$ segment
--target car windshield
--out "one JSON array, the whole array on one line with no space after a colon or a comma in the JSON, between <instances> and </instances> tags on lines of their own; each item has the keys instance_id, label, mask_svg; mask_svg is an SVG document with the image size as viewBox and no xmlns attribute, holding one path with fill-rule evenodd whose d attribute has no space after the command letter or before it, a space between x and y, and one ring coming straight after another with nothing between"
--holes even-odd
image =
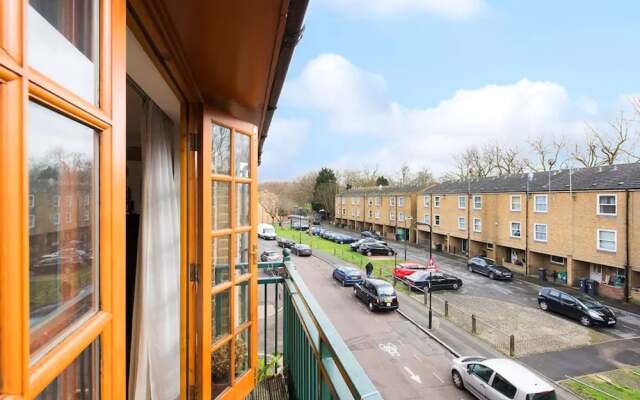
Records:
<instances>
[{"instance_id":1,"label":"car windshield","mask_svg":"<svg viewBox=\"0 0 640 400\"><path fill-rule=\"evenodd\" d=\"M557 399L555 391L547 391L549 392L544 392L532 394L528 394L526 397L526 400L555 400Z\"/></svg>"},{"instance_id":2,"label":"car windshield","mask_svg":"<svg viewBox=\"0 0 640 400\"><path fill-rule=\"evenodd\" d=\"M603 305L600 303L595 299L589 296L583 295L579 296L577 296L577 298L578 302L585 306L586 308L590 309L594 309L603 308Z\"/></svg>"},{"instance_id":3,"label":"car windshield","mask_svg":"<svg viewBox=\"0 0 640 400\"><path fill-rule=\"evenodd\" d=\"M392 286L388 285L385 285L377 287L377 291L379 295L394 295L395 293L394 289Z\"/></svg>"},{"instance_id":4,"label":"car windshield","mask_svg":"<svg viewBox=\"0 0 640 400\"><path fill-rule=\"evenodd\" d=\"M303 244L299 244L296 246L300 249L308 249L311 248L307 245Z\"/></svg>"},{"instance_id":5,"label":"car windshield","mask_svg":"<svg viewBox=\"0 0 640 400\"><path fill-rule=\"evenodd\" d=\"M495 261L494 261L491 259L486 258L482 258L482 260L483 260L488 264L486 265L491 265L495 266L496 265Z\"/></svg>"},{"instance_id":6,"label":"car windshield","mask_svg":"<svg viewBox=\"0 0 640 400\"><path fill-rule=\"evenodd\" d=\"M413 281L418 281L427 280L429 274L425 272L421 271L417 271L410 275L409 275L408 279L412 280Z\"/></svg>"}]
</instances>

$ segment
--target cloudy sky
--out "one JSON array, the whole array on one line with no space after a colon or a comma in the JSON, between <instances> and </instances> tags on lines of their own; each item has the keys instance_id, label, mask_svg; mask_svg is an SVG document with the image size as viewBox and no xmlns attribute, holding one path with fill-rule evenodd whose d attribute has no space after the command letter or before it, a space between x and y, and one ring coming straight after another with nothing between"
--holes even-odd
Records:
<instances>
[{"instance_id":1,"label":"cloudy sky","mask_svg":"<svg viewBox=\"0 0 640 400\"><path fill-rule=\"evenodd\" d=\"M500 143L518 146L524 151L528 139L539 136L578 139L584 135L586 122L600 126L615 116L631 94L640 93L640 1L558 0L312 0L306 19L304 36L295 53L279 105L265 145L260 180L287 179L324 166L357 169L378 166L385 174L396 172L404 160L414 169L428 167L438 176L452 166L451 156L469 144Z\"/></svg>"}]
</instances>

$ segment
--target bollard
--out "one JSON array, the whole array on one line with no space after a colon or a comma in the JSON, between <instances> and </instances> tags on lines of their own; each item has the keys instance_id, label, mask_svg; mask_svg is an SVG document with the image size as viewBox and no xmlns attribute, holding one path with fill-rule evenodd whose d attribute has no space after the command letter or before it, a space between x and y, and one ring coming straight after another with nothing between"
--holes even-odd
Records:
<instances>
[{"instance_id":1,"label":"bollard","mask_svg":"<svg viewBox=\"0 0 640 400\"><path fill-rule=\"evenodd\" d=\"M445 300L444 303L444 314L445 318L448 318L448 300Z\"/></svg>"},{"instance_id":2,"label":"bollard","mask_svg":"<svg viewBox=\"0 0 640 400\"><path fill-rule=\"evenodd\" d=\"M426 291L425 289L423 293L424 295L424 304L427 305L428 303L427 289Z\"/></svg>"},{"instance_id":3,"label":"bollard","mask_svg":"<svg viewBox=\"0 0 640 400\"><path fill-rule=\"evenodd\" d=\"M471 332L472 334L476 334L477 333L476 326L476 317L473 313L471 316L472 326Z\"/></svg>"},{"instance_id":4,"label":"bollard","mask_svg":"<svg viewBox=\"0 0 640 400\"><path fill-rule=\"evenodd\" d=\"M515 355L515 338L513 334L509 336L511 337L510 338L509 353L510 357L514 357Z\"/></svg>"}]
</instances>

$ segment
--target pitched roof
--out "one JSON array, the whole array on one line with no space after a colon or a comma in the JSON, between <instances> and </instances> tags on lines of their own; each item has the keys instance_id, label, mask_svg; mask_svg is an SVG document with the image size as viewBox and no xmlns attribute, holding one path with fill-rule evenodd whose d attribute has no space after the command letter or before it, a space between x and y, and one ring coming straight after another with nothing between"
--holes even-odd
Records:
<instances>
[{"instance_id":1,"label":"pitched roof","mask_svg":"<svg viewBox=\"0 0 640 400\"><path fill-rule=\"evenodd\" d=\"M586 168L557 170L549 172L540 172L529 174L522 174L499 177L491 177L476 179L444 182L422 191L424 193L446 194L451 193L467 193L469 190L474 193L519 192L568 191L620 190L631 189L640 189L640 163L631 163L608 166Z\"/></svg>"},{"instance_id":2,"label":"pitched roof","mask_svg":"<svg viewBox=\"0 0 640 400\"><path fill-rule=\"evenodd\" d=\"M413 193L420 192L425 186L407 185L401 185L397 186L378 186L355 188L349 189L342 192L336 196L351 196L374 195L381 195L400 194Z\"/></svg>"}]
</instances>

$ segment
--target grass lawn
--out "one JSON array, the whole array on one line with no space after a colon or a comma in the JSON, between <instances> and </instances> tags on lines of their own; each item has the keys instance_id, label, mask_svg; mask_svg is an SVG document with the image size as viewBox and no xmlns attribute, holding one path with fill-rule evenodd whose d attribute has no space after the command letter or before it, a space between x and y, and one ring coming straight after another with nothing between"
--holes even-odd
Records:
<instances>
[{"instance_id":1,"label":"grass lawn","mask_svg":"<svg viewBox=\"0 0 640 400\"><path fill-rule=\"evenodd\" d=\"M565 386L585 399L600 400L611 400L615 398L625 400L640 399L640 367L633 369L619 369L606 372L588 375L576 378L587 385L570 380L561 381L561 385ZM596 388L612 396L608 396L585 385Z\"/></svg>"}]
</instances>

